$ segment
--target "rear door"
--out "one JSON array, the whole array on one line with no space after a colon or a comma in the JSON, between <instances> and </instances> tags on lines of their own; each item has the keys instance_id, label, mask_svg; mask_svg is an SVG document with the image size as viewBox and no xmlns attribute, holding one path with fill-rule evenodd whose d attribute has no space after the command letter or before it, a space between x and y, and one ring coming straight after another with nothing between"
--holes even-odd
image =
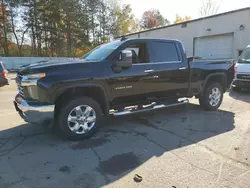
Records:
<instances>
[{"instance_id":1,"label":"rear door","mask_svg":"<svg viewBox=\"0 0 250 188\"><path fill-rule=\"evenodd\" d=\"M146 83L147 87L151 90L151 94L155 97L167 97L184 96L188 93L189 73L189 68L187 62L183 59L182 52L176 42L170 41L155 40L149 43L149 63L145 64L145 73L147 73L147 77L143 79Z\"/></svg>"}]
</instances>

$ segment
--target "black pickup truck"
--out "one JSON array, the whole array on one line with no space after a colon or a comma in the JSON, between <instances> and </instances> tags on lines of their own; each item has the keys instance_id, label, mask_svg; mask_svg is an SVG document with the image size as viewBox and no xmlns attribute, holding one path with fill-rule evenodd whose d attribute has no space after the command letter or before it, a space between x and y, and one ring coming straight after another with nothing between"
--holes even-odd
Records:
<instances>
[{"instance_id":1,"label":"black pickup truck","mask_svg":"<svg viewBox=\"0 0 250 188\"><path fill-rule=\"evenodd\" d=\"M16 81L18 86L19 92L15 98L14 103L16 109L22 118L28 122L38 122L53 118L53 123L63 135L72 140L79 140L92 136L103 121L104 117L110 115L117 116L158 109L187 103L189 98L194 97L198 98L201 106L207 110L214 110L218 109L222 102L224 92L230 86L234 72L233 61L207 61L203 60L199 61L191 62L186 56L183 44L177 40L153 39L129 39L123 38L99 46L82 57L78 59L56 62L51 61L34 64L25 67L17 73Z\"/></svg>"}]
</instances>

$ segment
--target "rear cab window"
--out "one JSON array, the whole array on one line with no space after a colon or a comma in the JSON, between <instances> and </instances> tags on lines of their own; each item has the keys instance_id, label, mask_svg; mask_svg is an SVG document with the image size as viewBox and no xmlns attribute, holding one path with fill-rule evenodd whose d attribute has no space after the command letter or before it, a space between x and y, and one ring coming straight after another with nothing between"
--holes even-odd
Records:
<instances>
[{"instance_id":1,"label":"rear cab window","mask_svg":"<svg viewBox=\"0 0 250 188\"><path fill-rule=\"evenodd\" d=\"M180 62L181 60L181 59L179 55L178 50L175 43L174 42L156 41L152 41L150 45L150 61L151 63L164 62Z\"/></svg>"}]
</instances>

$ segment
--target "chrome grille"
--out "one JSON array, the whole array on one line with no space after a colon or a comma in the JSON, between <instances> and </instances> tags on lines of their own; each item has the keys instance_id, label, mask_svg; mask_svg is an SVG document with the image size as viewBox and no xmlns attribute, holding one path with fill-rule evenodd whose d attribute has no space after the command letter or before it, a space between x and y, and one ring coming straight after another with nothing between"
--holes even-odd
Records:
<instances>
[{"instance_id":1,"label":"chrome grille","mask_svg":"<svg viewBox=\"0 0 250 188\"><path fill-rule=\"evenodd\" d=\"M23 86L17 85L19 93L21 96L24 96L23 90Z\"/></svg>"},{"instance_id":2,"label":"chrome grille","mask_svg":"<svg viewBox=\"0 0 250 188\"><path fill-rule=\"evenodd\" d=\"M239 79L241 79L250 80L250 75L242 74L238 74L237 77Z\"/></svg>"},{"instance_id":3,"label":"chrome grille","mask_svg":"<svg viewBox=\"0 0 250 188\"><path fill-rule=\"evenodd\" d=\"M17 78L21 80L22 80L23 76L24 75L17 74Z\"/></svg>"},{"instance_id":4,"label":"chrome grille","mask_svg":"<svg viewBox=\"0 0 250 188\"><path fill-rule=\"evenodd\" d=\"M18 74L17 73L16 84L17 82L18 92L19 94L24 97L23 85L22 87L20 84L23 77L22 75Z\"/></svg>"}]
</instances>

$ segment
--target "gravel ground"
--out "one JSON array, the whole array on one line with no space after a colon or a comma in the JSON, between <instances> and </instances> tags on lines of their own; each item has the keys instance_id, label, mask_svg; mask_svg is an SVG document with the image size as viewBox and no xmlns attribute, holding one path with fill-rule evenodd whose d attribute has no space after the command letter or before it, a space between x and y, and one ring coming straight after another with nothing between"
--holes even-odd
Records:
<instances>
[{"instance_id":1,"label":"gravel ground","mask_svg":"<svg viewBox=\"0 0 250 188\"><path fill-rule=\"evenodd\" d=\"M1 120L0 133L0 188L45 188L58 187L62 188L81 187L148 187L185 188L236 187L250 188L250 182L250 92L232 93L226 93L221 108L215 112L207 112L200 109L196 100L192 99L190 104L183 106L118 118L110 118L107 122L92 139L79 142L64 140L47 129L45 125L33 125L25 123L15 111L12 102L16 92L16 87L13 80L11 85L0 89L0 116ZM137 173L141 178L134 178Z\"/></svg>"}]
</instances>

